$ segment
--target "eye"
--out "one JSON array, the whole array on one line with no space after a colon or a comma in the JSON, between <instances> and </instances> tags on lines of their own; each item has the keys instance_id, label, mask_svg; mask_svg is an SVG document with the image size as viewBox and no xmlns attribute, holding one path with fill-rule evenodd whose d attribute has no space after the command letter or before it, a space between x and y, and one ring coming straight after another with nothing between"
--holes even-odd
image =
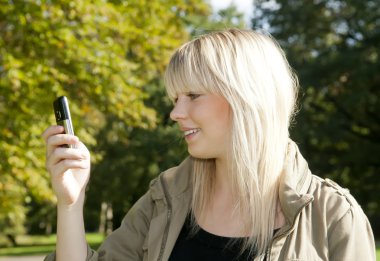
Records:
<instances>
[{"instance_id":1,"label":"eye","mask_svg":"<svg viewBox=\"0 0 380 261\"><path fill-rule=\"evenodd\" d=\"M201 94L193 93L188 93L187 96L192 100L194 100L200 96L201 96Z\"/></svg>"}]
</instances>

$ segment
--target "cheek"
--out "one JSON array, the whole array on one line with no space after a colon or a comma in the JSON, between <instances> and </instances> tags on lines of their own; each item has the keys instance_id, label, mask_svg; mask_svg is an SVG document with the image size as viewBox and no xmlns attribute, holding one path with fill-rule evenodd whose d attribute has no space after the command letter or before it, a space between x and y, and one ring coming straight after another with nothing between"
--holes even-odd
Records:
<instances>
[{"instance_id":1,"label":"cheek","mask_svg":"<svg viewBox=\"0 0 380 261\"><path fill-rule=\"evenodd\" d=\"M232 125L231 115L232 113L231 109L228 103L224 98L212 96L207 99L207 100L197 103L196 106L190 106L188 113L189 117L201 128L208 134L206 135L212 135L210 138L217 136L225 135L230 132Z\"/></svg>"},{"instance_id":2,"label":"cheek","mask_svg":"<svg viewBox=\"0 0 380 261\"><path fill-rule=\"evenodd\" d=\"M208 125L208 134L210 139L215 141L216 142L221 144L228 143L230 140L232 125L231 117L231 113L229 107L222 106L218 106L217 109L212 112L209 113L209 116L206 122Z\"/></svg>"},{"instance_id":3,"label":"cheek","mask_svg":"<svg viewBox=\"0 0 380 261\"><path fill-rule=\"evenodd\" d=\"M215 111L215 115L214 117L216 122L215 122L218 127L219 128L224 132L229 132L231 128L231 111L230 107L227 102L224 102L218 105Z\"/></svg>"}]
</instances>

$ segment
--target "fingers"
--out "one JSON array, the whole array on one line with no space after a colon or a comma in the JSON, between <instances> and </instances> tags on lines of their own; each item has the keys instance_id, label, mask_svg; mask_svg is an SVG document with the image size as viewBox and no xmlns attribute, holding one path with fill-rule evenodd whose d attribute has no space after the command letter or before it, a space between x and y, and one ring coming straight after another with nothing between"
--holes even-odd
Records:
<instances>
[{"instance_id":1,"label":"fingers","mask_svg":"<svg viewBox=\"0 0 380 261\"><path fill-rule=\"evenodd\" d=\"M61 146L67 144L76 144L79 140L77 136L66 134L56 134L48 137L46 141L49 146Z\"/></svg>"},{"instance_id":2,"label":"fingers","mask_svg":"<svg viewBox=\"0 0 380 261\"><path fill-rule=\"evenodd\" d=\"M47 147L47 158L57 147L61 147L68 144L76 145L79 141L78 137L71 135L65 134L63 133L64 129L62 126L49 126L42 135L46 143Z\"/></svg>"},{"instance_id":3,"label":"fingers","mask_svg":"<svg viewBox=\"0 0 380 261\"><path fill-rule=\"evenodd\" d=\"M46 164L49 170L51 166L56 165L64 160L90 161L90 154L88 150L85 145L81 142L79 142L77 137L73 136L71 137L65 137L70 135L63 135L57 134L59 135L51 136L48 140L48 147L47 160ZM63 144L74 144L77 148L71 148L59 146ZM76 141L75 143L72 141ZM76 139L71 138L73 137Z\"/></svg>"},{"instance_id":4,"label":"fingers","mask_svg":"<svg viewBox=\"0 0 380 261\"><path fill-rule=\"evenodd\" d=\"M64 129L63 127L58 125L54 125L46 129L42 135L43 140L44 139L46 143L51 143L51 145L62 145L67 144L69 143L61 143L64 142L70 142L69 144L73 144L77 142L78 142L78 138L76 136L67 134L64 133ZM63 140L60 139L63 138Z\"/></svg>"},{"instance_id":5,"label":"fingers","mask_svg":"<svg viewBox=\"0 0 380 261\"><path fill-rule=\"evenodd\" d=\"M79 141L78 137L71 135L65 134L63 133L64 129L62 126L51 126L45 130L42 136L46 143L47 150L46 151L46 167L52 175L62 173L71 168L89 168L90 160L90 154L85 145ZM62 146L68 144L75 145L75 148L69 148Z\"/></svg>"},{"instance_id":6,"label":"fingers","mask_svg":"<svg viewBox=\"0 0 380 261\"><path fill-rule=\"evenodd\" d=\"M89 169L89 161L88 161L65 159L66 160L61 160L59 163L54 166L54 172L56 172L51 174L55 175L58 175L65 172L70 169L74 170L75 169Z\"/></svg>"},{"instance_id":7,"label":"fingers","mask_svg":"<svg viewBox=\"0 0 380 261\"><path fill-rule=\"evenodd\" d=\"M64 131L64 127L62 126L56 125L54 125L49 127L43 132L42 137L45 141L46 143L47 141L47 139L51 136L57 134L62 134Z\"/></svg>"},{"instance_id":8,"label":"fingers","mask_svg":"<svg viewBox=\"0 0 380 261\"><path fill-rule=\"evenodd\" d=\"M54 165L65 159L72 160L85 160L87 155L84 154L82 150L77 149L69 148L58 147L52 152L50 158L49 157L50 164Z\"/></svg>"}]
</instances>

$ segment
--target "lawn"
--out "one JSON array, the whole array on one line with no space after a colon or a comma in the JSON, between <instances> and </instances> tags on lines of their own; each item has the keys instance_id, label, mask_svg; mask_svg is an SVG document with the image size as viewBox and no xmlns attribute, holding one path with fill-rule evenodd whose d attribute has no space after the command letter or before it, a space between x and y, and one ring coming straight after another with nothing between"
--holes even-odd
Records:
<instances>
[{"instance_id":1,"label":"lawn","mask_svg":"<svg viewBox=\"0 0 380 261\"><path fill-rule=\"evenodd\" d=\"M13 256L36 255L43 255L54 251L55 247L56 237L55 235L47 236L30 236L26 235L17 237L17 239L19 246L15 247L4 247L5 239L0 237L0 256ZM100 234L94 233L88 233L86 236L88 242L93 249L97 249L103 240L104 236ZM376 260L380 260L380 241L377 241L376 248Z\"/></svg>"},{"instance_id":2,"label":"lawn","mask_svg":"<svg viewBox=\"0 0 380 261\"><path fill-rule=\"evenodd\" d=\"M33 235L33 236L26 235L17 237L18 247L5 247L5 239L0 237L0 256L13 256L36 255L43 255L54 251L55 247L56 237L55 235L47 236L37 236ZM97 249L103 240L104 239L103 235L95 233L86 234L87 241L92 249Z\"/></svg>"}]
</instances>

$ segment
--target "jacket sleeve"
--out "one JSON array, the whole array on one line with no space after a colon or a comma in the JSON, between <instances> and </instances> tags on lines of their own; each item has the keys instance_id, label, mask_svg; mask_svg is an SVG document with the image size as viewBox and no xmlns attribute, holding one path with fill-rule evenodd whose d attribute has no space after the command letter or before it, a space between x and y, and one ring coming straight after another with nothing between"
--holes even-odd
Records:
<instances>
[{"instance_id":1,"label":"jacket sleeve","mask_svg":"<svg viewBox=\"0 0 380 261\"><path fill-rule=\"evenodd\" d=\"M153 202L149 190L143 197L139 199L129 211L123 220L120 227L114 231L108 236L100 247L97 253L95 252L91 253L87 260L93 261L120 260L143 260L143 244L149 229L149 226L153 211Z\"/></svg>"},{"instance_id":2,"label":"jacket sleeve","mask_svg":"<svg viewBox=\"0 0 380 261\"><path fill-rule=\"evenodd\" d=\"M88 247L87 254L87 261L130 260L143 260L143 244L148 231L150 222L153 212L154 205L149 190L145 195L140 198L128 212L122 221L121 226L110 234L104 241L97 252ZM45 261L55 261L55 252L45 257Z\"/></svg>"},{"instance_id":3,"label":"jacket sleeve","mask_svg":"<svg viewBox=\"0 0 380 261\"><path fill-rule=\"evenodd\" d=\"M329 233L329 260L335 261L342 260L361 260L376 261L376 251L373 233L369 222L367 218L359 205L353 199L351 206L348 210L337 222L331 229Z\"/></svg>"}]
</instances>

